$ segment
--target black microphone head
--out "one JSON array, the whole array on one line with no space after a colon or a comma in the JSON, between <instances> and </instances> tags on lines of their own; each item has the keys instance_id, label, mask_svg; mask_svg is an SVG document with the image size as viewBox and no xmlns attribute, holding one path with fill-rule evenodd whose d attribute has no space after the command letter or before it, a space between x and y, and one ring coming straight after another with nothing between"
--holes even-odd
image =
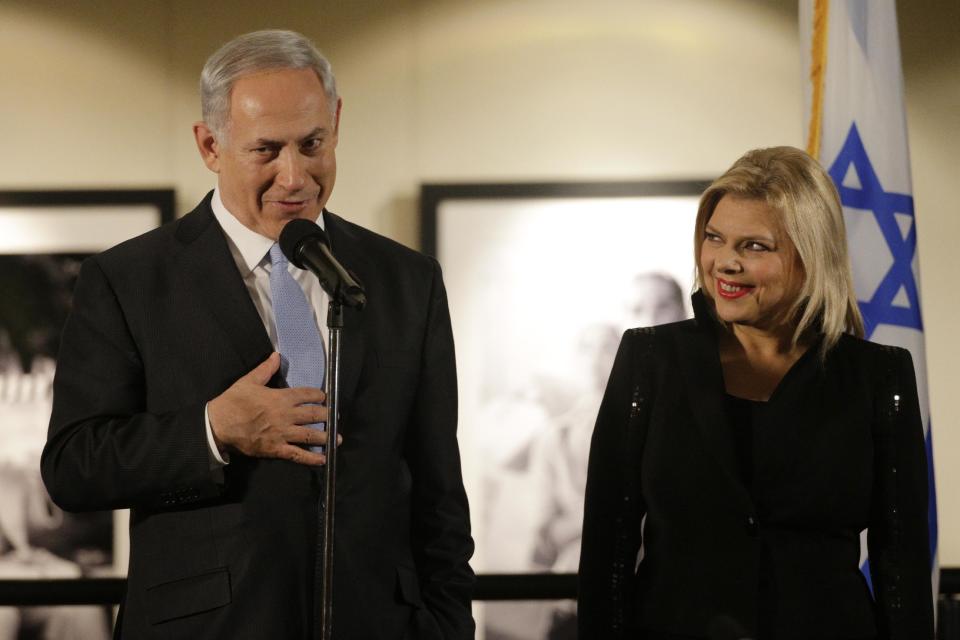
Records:
<instances>
[{"instance_id":1,"label":"black microphone head","mask_svg":"<svg viewBox=\"0 0 960 640\"><path fill-rule=\"evenodd\" d=\"M300 258L300 248L304 241L313 238L317 239L324 244L329 246L327 235L321 227L314 222L306 219L297 218L290 221L283 227L278 241L282 252L291 263L302 269L306 268Z\"/></svg>"}]
</instances>

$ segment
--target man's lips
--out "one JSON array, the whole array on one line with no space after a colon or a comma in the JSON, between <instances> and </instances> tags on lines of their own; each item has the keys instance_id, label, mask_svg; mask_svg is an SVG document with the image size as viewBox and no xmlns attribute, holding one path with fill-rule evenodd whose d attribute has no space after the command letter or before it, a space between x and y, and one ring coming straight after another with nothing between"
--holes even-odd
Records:
<instances>
[{"instance_id":1,"label":"man's lips","mask_svg":"<svg viewBox=\"0 0 960 640\"><path fill-rule=\"evenodd\" d=\"M716 277L716 290L718 295L726 299L736 299L744 296L750 293L756 287L749 285L727 281Z\"/></svg>"},{"instance_id":2,"label":"man's lips","mask_svg":"<svg viewBox=\"0 0 960 640\"><path fill-rule=\"evenodd\" d=\"M308 206L310 202L316 200L316 197L304 197L291 198L285 198L281 199L277 198L273 198L265 201L267 203L285 209L296 209Z\"/></svg>"}]
</instances>

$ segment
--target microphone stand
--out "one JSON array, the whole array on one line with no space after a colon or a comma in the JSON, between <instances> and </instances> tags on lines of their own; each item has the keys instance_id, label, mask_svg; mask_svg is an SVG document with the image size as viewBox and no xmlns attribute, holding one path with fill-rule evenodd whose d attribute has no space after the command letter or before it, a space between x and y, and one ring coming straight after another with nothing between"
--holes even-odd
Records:
<instances>
[{"instance_id":1,"label":"microphone stand","mask_svg":"<svg viewBox=\"0 0 960 640\"><path fill-rule=\"evenodd\" d=\"M322 548L322 575L320 593L320 640L332 640L333 554L337 441L339 425L339 410L338 406L340 379L340 335L344 324L342 300L336 295L331 297L328 308L327 325L329 332L329 346L325 373L328 416L326 426L328 440L326 448L325 481L325 491L322 505L323 535Z\"/></svg>"}]
</instances>

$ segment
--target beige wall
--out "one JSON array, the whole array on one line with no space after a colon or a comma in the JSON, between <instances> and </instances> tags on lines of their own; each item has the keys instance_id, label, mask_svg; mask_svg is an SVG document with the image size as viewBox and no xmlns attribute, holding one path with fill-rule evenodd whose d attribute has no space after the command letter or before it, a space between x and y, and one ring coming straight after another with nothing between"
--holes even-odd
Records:
<instances>
[{"instance_id":1,"label":"beige wall","mask_svg":"<svg viewBox=\"0 0 960 640\"><path fill-rule=\"evenodd\" d=\"M330 207L364 225L415 246L417 235L416 198L421 181L703 178L717 175L746 148L783 143L801 146L801 82L795 3L785 0L763 2L674 0L670 2L534 0L349 2L158 1L92 0L70 3L47 0L0 0L0 141L0 188L174 186L182 214L214 184L196 154L188 128L199 115L195 85L203 60L219 43L242 31L268 27L295 28L313 37L334 63L344 101L340 149L340 177ZM960 148L960 48L951 31L960 21L960 6L953 0L899 4L918 225L941 523L942 564L960 566L960 450L960 408L954 400L960 344L953 329L960 305L953 281L958 271L953 244L960 235L960 212L949 191L958 179L956 149Z\"/></svg>"}]
</instances>

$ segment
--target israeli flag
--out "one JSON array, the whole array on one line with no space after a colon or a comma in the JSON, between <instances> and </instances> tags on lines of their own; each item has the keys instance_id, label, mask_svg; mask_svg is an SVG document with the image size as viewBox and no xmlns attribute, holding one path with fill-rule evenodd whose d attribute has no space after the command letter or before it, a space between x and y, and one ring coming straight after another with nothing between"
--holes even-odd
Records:
<instances>
[{"instance_id":1,"label":"israeli flag","mask_svg":"<svg viewBox=\"0 0 960 640\"><path fill-rule=\"evenodd\" d=\"M868 340L909 349L915 366L928 460L931 575L934 598L938 593L937 524L923 326L921 311L914 203L912 193L901 64L894 0L801 0L799 21L804 70L804 122L807 151L825 166L837 186L844 209L855 286ZM869 580L867 564L861 565Z\"/></svg>"}]
</instances>

